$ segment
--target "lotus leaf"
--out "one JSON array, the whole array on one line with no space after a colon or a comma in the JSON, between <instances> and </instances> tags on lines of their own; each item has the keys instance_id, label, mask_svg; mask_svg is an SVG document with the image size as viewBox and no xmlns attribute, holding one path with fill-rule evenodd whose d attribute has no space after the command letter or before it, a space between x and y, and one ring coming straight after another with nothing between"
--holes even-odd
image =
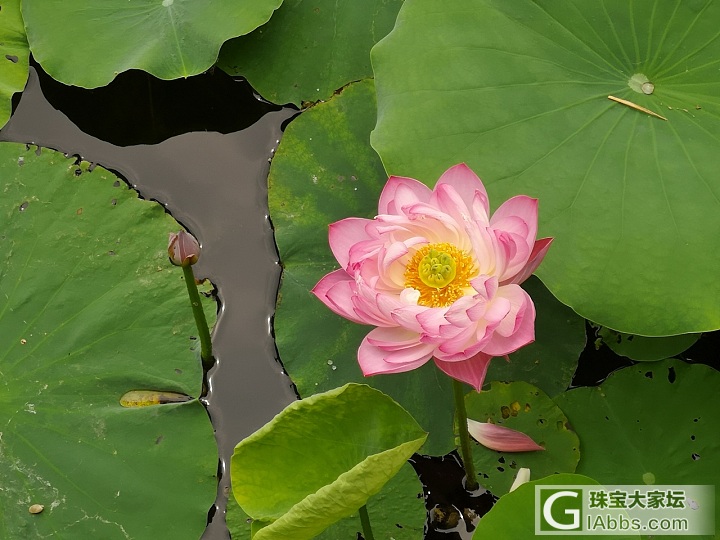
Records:
<instances>
[{"instance_id":1,"label":"lotus leaf","mask_svg":"<svg viewBox=\"0 0 720 540\"><path fill-rule=\"evenodd\" d=\"M180 270L168 263L166 247L168 233L180 227L158 204L139 199L137 193L108 171L54 152L13 143L0 143L0 334L4 342L0 360L0 538L44 537L125 539L130 538L199 538L216 494L217 449L208 415L198 400L203 373L193 339L196 331ZM187 402L125 407L120 401L128 392L146 390L195 397ZM207 297L204 305L210 321L214 321L215 301ZM34 503L45 506L39 515L27 512Z\"/></svg>"}]
</instances>

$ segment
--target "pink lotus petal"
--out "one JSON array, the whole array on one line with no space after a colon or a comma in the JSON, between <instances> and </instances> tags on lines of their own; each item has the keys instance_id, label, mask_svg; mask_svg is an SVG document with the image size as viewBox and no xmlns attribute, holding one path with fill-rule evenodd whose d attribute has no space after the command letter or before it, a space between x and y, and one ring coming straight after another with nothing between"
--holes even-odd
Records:
<instances>
[{"instance_id":1,"label":"pink lotus petal","mask_svg":"<svg viewBox=\"0 0 720 540\"><path fill-rule=\"evenodd\" d=\"M508 285L500 288L496 297L498 299L503 298L509 303L510 309L499 325L495 328L495 332L503 337L508 337L517 332L521 325L521 321L525 314L527 308L532 302L527 292L517 285Z\"/></svg>"},{"instance_id":2,"label":"pink lotus petal","mask_svg":"<svg viewBox=\"0 0 720 540\"><path fill-rule=\"evenodd\" d=\"M431 242L447 241L456 244L464 244L465 230L465 225L444 212L429 204L423 203L417 203L406 208L409 218L419 221L418 225L425 228L427 231L424 236ZM461 245L457 247L465 247Z\"/></svg>"},{"instance_id":3,"label":"pink lotus petal","mask_svg":"<svg viewBox=\"0 0 720 540\"><path fill-rule=\"evenodd\" d=\"M470 285L486 300L491 300L496 294L498 287L498 281L496 277L484 275L481 275L471 280Z\"/></svg>"},{"instance_id":4,"label":"pink lotus petal","mask_svg":"<svg viewBox=\"0 0 720 540\"><path fill-rule=\"evenodd\" d=\"M516 452L539 451L546 449L535 443L529 436L525 434L507 427L489 423L478 422L469 418L467 421L469 433L477 442L490 449L502 452Z\"/></svg>"},{"instance_id":5,"label":"pink lotus petal","mask_svg":"<svg viewBox=\"0 0 720 540\"><path fill-rule=\"evenodd\" d=\"M366 241L371 239L370 235L366 232L367 225L373 221L361 218L348 218L337 222L330 224L328 237L331 250L343 269L347 269L350 258L349 254L354 245L360 242Z\"/></svg>"},{"instance_id":6,"label":"pink lotus petal","mask_svg":"<svg viewBox=\"0 0 720 540\"><path fill-rule=\"evenodd\" d=\"M462 163L450 168L443 173L437 182L436 187L445 184L452 186L465 203L468 208L473 206L476 197L476 193L480 193L480 200L487 202L488 200L487 193L483 184L479 177L465 164ZM489 214L489 206L484 209L486 214Z\"/></svg>"},{"instance_id":7,"label":"pink lotus petal","mask_svg":"<svg viewBox=\"0 0 720 540\"><path fill-rule=\"evenodd\" d=\"M470 239L474 258L477 262L480 275L497 276L496 267L497 253L498 249L497 244L497 238L490 228L477 226L471 229Z\"/></svg>"},{"instance_id":8,"label":"pink lotus petal","mask_svg":"<svg viewBox=\"0 0 720 540\"><path fill-rule=\"evenodd\" d=\"M535 318L535 308L528 294L517 285L509 285L500 288L501 293L513 297L510 301L512 307L507 319L507 326L503 326L504 321L498 326L484 348L486 352L495 356L503 356L514 352L520 348L533 342L535 338L534 326ZM518 307L518 298L524 298L525 302ZM507 291L508 287L518 287L514 292ZM508 329L511 324L513 329Z\"/></svg>"},{"instance_id":9,"label":"pink lotus petal","mask_svg":"<svg viewBox=\"0 0 720 540\"><path fill-rule=\"evenodd\" d=\"M496 215L494 215L490 224L495 231L501 231L513 234L519 236L525 240L528 238L530 228L527 222L519 216L515 215L509 215L496 220ZM532 242L534 242L535 238L533 235Z\"/></svg>"},{"instance_id":10,"label":"pink lotus petal","mask_svg":"<svg viewBox=\"0 0 720 540\"><path fill-rule=\"evenodd\" d=\"M418 314L423 312L428 308L418 305L406 305L392 311L391 316L397 325L407 329L412 330L420 334L424 331L421 326L417 319Z\"/></svg>"},{"instance_id":11,"label":"pink lotus petal","mask_svg":"<svg viewBox=\"0 0 720 540\"><path fill-rule=\"evenodd\" d=\"M438 208L444 213L452 217L457 224L462 224L471 219L471 211L469 207L458 192L449 184L440 184L439 182L434 191L430 204Z\"/></svg>"},{"instance_id":12,"label":"pink lotus petal","mask_svg":"<svg viewBox=\"0 0 720 540\"><path fill-rule=\"evenodd\" d=\"M344 270L340 269L328 274L321 279L310 292L334 312L339 315L354 322L362 324L367 324L367 322L356 314L353 304L353 298L356 294L355 287L355 282Z\"/></svg>"},{"instance_id":13,"label":"pink lotus petal","mask_svg":"<svg viewBox=\"0 0 720 540\"><path fill-rule=\"evenodd\" d=\"M439 344L435 353L436 359L448 362L453 362L464 361L474 356L480 352L484 352L485 343L478 339L477 325L473 325L458 331L454 327L443 327L443 330L449 328L450 330L441 334L442 340Z\"/></svg>"},{"instance_id":14,"label":"pink lotus petal","mask_svg":"<svg viewBox=\"0 0 720 540\"><path fill-rule=\"evenodd\" d=\"M394 357L395 362L389 362L385 359L390 355L397 354L393 352L388 352L371 344L368 338L375 330L373 330L362 342L358 350L358 361L361 369L364 375L368 376L385 373L397 373L409 371L423 365L431 358L432 354L433 346L417 342L416 345L407 347L403 353L404 357L404 362L399 362L397 357Z\"/></svg>"},{"instance_id":15,"label":"pink lotus petal","mask_svg":"<svg viewBox=\"0 0 720 540\"><path fill-rule=\"evenodd\" d=\"M466 360L453 362L447 362L435 358L435 364L444 372L451 377L468 384L475 388L478 392L481 391L484 380L492 357L483 353L479 353L474 356Z\"/></svg>"},{"instance_id":16,"label":"pink lotus petal","mask_svg":"<svg viewBox=\"0 0 720 540\"><path fill-rule=\"evenodd\" d=\"M404 279L405 268L401 261L408 253L408 248L404 242L393 242L382 248L378 254L377 261L377 265L371 270L377 276L377 286L379 289L396 292L404 289L405 277ZM363 271L363 276L367 273Z\"/></svg>"},{"instance_id":17,"label":"pink lotus petal","mask_svg":"<svg viewBox=\"0 0 720 540\"><path fill-rule=\"evenodd\" d=\"M384 214L399 215L403 213L403 208L409 205L420 202L426 202L430 200L432 192L427 186L417 180L411 178L395 176L391 176L388 180L380 196L378 206L378 214Z\"/></svg>"},{"instance_id":18,"label":"pink lotus petal","mask_svg":"<svg viewBox=\"0 0 720 540\"><path fill-rule=\"evenodd\" d=\"M388 295L376 292L374 288L363 283L361 279L357 279L355 284L356 288L356 292L352 299L354 311L358 316L366 321L366 324L372 324L376 326L389 327L397 326L391 316L391 312L397 305L398 301Z\"/></svg>"},{"instance_id":19,"label":"pink lotus petal","mask_svg":"<svg viewBox=\"0 0 720 540\"><path fill-rule=\"evenodd\" d=\"M536 241L532 251L525 266L519 270L517 274L504 282L503 284L519 284L524 282L532 274L542 261L546 254L554 238L544 238Z\"/></svg>"},{"instance_id":20,"label":"pink lotus petal","mask_svg":"<svg viewBox=\"0 0 720 540\"><path fill-rule=\"evenodd\" d=\"M497 273L500 282L508 277L516 275L526 264L531 252L531 247L528 246L524 238L516 234L510 232L493 230L498 244Z\"/></svg>"},{"instance_id":21,"label":"pink lotus petal","mask_svg":"<svg viewBox=\"0 0 720 540\"><path fill-rule=\"evenodd\" d=\"M449 324L445 316L448 310L447 308L426 308L417 315L417 321L419 322L424 333L435 335L439 334L441 326Z\"/></svg>"},{"instance_id":22,"label":"pink lotus petal","mask_svg":"<svg viewBox=\"0 0 720 540\"><path fill-rule=\"evenodd\" d=\"M488 304L484 312L483 319L489 324L496 328L511 313L513 305L509 299L499 295L496 295Z\"/></svg>"},{"instance_id":23,"label":"pink lotus petal","mask_svg":"<svg viewBox=\"0 0 720 540\"><path fill-rule=\"evenodd\" d=\"M451 325L459 327L467 327L478 318L473 318L471 314L478 314L483 313L488 302L480 294L472 297L468 296L463 297L454 302L447 310L445 314L445 318Z\"/></svg>"},{"instance_id":24,"label":"pink lotus petal","mask_svg":"<svg viewBox=\"0 0 720 540\"><path fill-rule=\"evenodd\" d=\"M444 358L450 360L467 359L470 355L464 354L465 349L475 343L476 329L476 325L457 326L453 324L449 324L439 327L439 335L434 336L435 342L439 343L445 353L449 355L453 355L453 358ZM460 356L454 356L461 352Z\"/></svg>"},{"instance_id":25,"label":"pink lotus petal","mask_svg":"<svg viewBox=\"0 0 720 540\"><path fill-rule=\"evenodd\" d=\"M537 235L538 211L538 200L524 195L518 195L507 200L495 211L490 220L490 226L495 229L506 230L509 232L519 233L516 220L519 218L526 223L526 228L524 236L530 249Z\"/></svg>"},{"instance_id":26,"label":"pink lotus petal","mask_svg":"<svg viewBox=\"0 0 720 540\"><path fill-rule=\"evenodd\" d=\"M489 201L486 193L482 192L476 191L471 207L472 211L473 219L477 221L480 226L487 227L489 224Z\"/></svg>"},{"instance_id":27,"label":"pink lotus petal","mask_svg":"<svg viewBox=\"0 0 720 540\"><path fill-rule=\"evenodd\" d=\"M365 338L369 344L388 352L399 351L420 344L420 334L402 328L394 327L380 327L372 330Z\"/></svg>"},{"instance_id":28,"label":"pink lotus petal","mask_svg":"<svg viewBox=\"0 0 720 540\"><path fill-rule=\"evenodd\" d=\"M375 240L370 240L368 241L358 242L351 247L349 253L349 262L345 268L349 273L353 273L367 260L377 257L382 247L382 244Z\"/></svg>"}]
</instances>

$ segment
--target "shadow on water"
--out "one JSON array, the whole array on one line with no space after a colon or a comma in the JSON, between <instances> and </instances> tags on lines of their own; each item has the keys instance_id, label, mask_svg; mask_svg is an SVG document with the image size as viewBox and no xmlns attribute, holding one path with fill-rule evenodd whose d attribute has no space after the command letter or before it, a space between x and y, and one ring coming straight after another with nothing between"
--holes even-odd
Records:
<instances>
[{"instance_id":1,"label":"shadow on water","mask_svg":"<svg viewBox=\"0 0 720 540\"><path fill-rule=\"evenodd\" d=\"M281 111L281 107L262 100L245 80L230 77L219 69L188 78L165 81L141 71L133 70L119 74L110 85L91 90L66 86L46 74L35 64L43 96L55 109L59 110L84 133L117 146L127 146L143 144L157 144L172 137L191 132L213 131L225 134L241 131L250 127L268 113Z\"/></svg>"}]
</instances>

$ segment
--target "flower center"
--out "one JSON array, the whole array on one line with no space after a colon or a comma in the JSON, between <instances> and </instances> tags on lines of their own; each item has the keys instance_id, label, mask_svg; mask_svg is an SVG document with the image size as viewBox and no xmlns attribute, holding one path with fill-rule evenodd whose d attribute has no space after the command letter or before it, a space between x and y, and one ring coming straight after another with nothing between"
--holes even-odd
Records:
<instances>
[{"instance_id":1,"label":"flower center","mask_svg":"<svg viewBox=\"0 0 720 540\"><path fill-rule=\"evenodd\" d=\"M418 267L418 274L421 281L429 287L442 288L448 285L456 277L456 262L447 252L438 250L432 247L420 261Z\"/></svg>"},{"instance_id":2,"label":"flower center","mask_svg":"<svg viewBox=\"0 0 720 540\"><path fill-rule=\"evenodd\" d=\"M412 288L420 291L419 305L431 307L446 307L465 294L465 289L469 287L469 280L478 272L471 258L467 253L448 243L437 243L424 246L415 252L406 267L404 276L406 288Z\"/></svg>"}]
</instances>

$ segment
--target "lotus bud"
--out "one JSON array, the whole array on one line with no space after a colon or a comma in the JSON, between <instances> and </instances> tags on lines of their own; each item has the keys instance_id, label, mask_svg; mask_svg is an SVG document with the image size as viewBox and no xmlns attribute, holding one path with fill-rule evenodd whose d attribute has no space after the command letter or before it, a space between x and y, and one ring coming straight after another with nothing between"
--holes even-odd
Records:
<instances>
[{"instance_id":1,"label":"lotus bud","mask_svg":"<svg viewBox=\"0 0 720 540\"><path fill-rule=\"evenodd\" d=\"M185 267L193 265L198 261L200 254L200 247L196 239L191 234L181 229L178 233L170 233L168 245L168 253L171 263L177 266Z\"/></svg>"}]
</instances>

